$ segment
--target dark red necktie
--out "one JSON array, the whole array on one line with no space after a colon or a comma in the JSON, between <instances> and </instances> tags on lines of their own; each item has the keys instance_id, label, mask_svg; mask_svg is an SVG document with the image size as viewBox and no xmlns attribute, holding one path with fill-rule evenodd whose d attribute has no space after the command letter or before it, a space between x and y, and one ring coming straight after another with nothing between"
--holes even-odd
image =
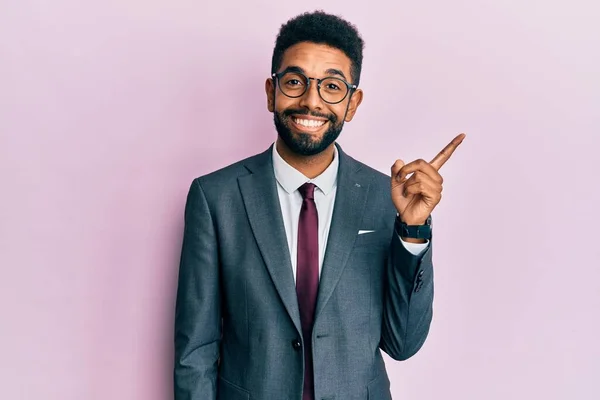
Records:
<instances>
[{"instance_id":1,"label":"dark red necktie","mask_svg":"<svg viewBox=\"0 0 600 400\"><path fill-rule=\"evenodd\" d=\"M314 393L312 347L311 339L319 280L319 257L318 234L318 215L314 199L315 184L306 183L298 189L303 197L303 201L298 224L297 259L297 269L296 286L304 344L305 372L302 400L314 400Z\"/></svg>"}]
</instances>

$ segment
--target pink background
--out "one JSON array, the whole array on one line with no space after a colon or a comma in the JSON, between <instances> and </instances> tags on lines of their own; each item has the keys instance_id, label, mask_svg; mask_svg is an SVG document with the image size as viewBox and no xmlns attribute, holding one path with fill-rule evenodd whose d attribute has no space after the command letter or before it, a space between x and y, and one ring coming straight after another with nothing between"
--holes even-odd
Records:
<instances>
[{"instance_id":1,"label":"pink background","mask_svg":"<svg viewBox=\"0 0 600 400\"><path fill-rule=\"evenodd\" d=\"M304 1L299 4L268 1L245 2L173 0L45 1L3 0L0 8L0 398L59 400L161 400L171 398L173 308L186 193L192 178L264 150L276 138L263 90L277 28L288 18L317 7L342 14L357 25L366 41L362 83L366 98L354 121L346 127L339 141L348 153L386 173L395 159L431 158L457 133L465 131L469 137L442 170L445 180L444 199L436 211L436 284L435 313L431 333L422 351L402 364L387 359L396 399L600 399L600 282L598 158L600 142L600 8L597 1L478 0L399 2Z\"/></svg>"}]
</instances>

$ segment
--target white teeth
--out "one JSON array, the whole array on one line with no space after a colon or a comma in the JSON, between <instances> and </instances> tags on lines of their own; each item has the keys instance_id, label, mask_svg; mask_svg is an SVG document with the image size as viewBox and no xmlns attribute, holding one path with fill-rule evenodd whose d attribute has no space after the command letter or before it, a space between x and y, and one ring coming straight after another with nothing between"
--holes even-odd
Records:
<instances>
[{"instance_id":1,"label":"white teeth","mask_svg":"<svg viewBox=\"0 0 600 400\"><path fill-rule=\"evenodd\" d=\"M323 125L326 121L319 120L315 120L299 119L294 118L294 122L295 122L300 125L308 127L319 127Z\"/></svg>"}]
</instances>

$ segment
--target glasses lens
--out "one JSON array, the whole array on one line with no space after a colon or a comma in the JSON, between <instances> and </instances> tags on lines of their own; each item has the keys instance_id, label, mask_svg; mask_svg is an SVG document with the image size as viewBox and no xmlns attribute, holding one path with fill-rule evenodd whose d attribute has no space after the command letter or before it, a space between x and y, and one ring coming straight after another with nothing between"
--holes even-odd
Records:
<instances>
[{"instance_id":1,"label":"glasses lens","mask_svg":"<svg viewBox=\"0 0 600 400\"><path fill-rule=\"evenodd\" d=\"M279 78L279 83L281 91L286 95L290 97L299 97L303 95L306 90L307 84L307 78L301 74L289 72Z\"/></svg>"},{"instance_id":2,"label":"glasses lens","mask_svg":"<svg viewBox=\"0 0 600 400\"><path fill-rule=\"evenodd\" d=\"M344 99L348 92L348 88L344 81L336 78L326 78L321 82L320 93L323 99L327 102L336 103Z\"/></svg>"}]
</instances>

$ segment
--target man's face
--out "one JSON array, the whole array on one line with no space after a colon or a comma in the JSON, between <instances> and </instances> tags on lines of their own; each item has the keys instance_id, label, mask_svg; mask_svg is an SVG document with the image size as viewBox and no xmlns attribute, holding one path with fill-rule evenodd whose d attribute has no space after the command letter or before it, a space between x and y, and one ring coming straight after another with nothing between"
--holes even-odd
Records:
<instances>
[{"instance_id":1,"label":"man's face","mask_svg":"<svg viewBox=\"0 0 600 400\"><path fill-rule=\"evenodd\" d=\"M324 101L318 94L316 80L311 80L308 90L301 97L291 98L285 95L277 83L277 79L268 79L266 83L266 91L269 111L274 113L275 126L279 136L289 149L293 152L300 155L312 155L320 153L331 145L340 134L345 121L351 121L362 98L362 93L361 89L349 93L344 100L336 104L330 104ZM325 45L307 42L303 42L290 47L285 51L281 65L277 72L288 71L302 72L307 77L320 79L328 77L340 78L352 84L351 69L351 61L342 51ZM326 88L322 87L320 92L325 96ZM297 85L296 80L288 83L288 85Z\"/></svg>"}]
</instances>

